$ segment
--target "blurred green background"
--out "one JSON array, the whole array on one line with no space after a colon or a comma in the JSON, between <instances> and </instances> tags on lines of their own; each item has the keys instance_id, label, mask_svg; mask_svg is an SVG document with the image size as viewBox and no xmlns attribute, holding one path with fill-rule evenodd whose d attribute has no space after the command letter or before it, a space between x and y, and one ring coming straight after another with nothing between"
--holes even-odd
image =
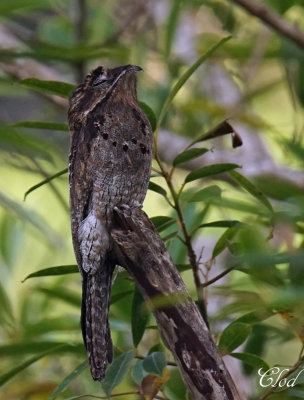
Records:
<instances>
[{"instance_id":1,"label":"blurred green background","mask_svg":"<svg viewBox=\"0 0 304 400\"><path fill-rule=\"evenodd\" d=\"M202 156L176 166L171 181L177 192L190 172L211 164L232 163L239 165L238 174L226 172L187 183L181 192L180 203L200 265L202 284L229 268L233 270L204 291L212 333L236 382L243 398L304 399L304 375L297 380L296 386L262 396L266 389L259 384L258 368L277 365L301 371L302 364L304 294L303 289L304 176L303 117L304 93L304 51L289 40L277 34L228 0L8 0L1 0L0 5L0 264L0 400L65 399L82 394L100 396L111 393L131 392L119 398L139 399L143 376L154 371L142 365L149 354L154 353L161 367L164 355L170 364L172 357L162 341L152 315L146 312L141 300L126 272L118 271L113 287L110 318L116 357L121 356L127 366L118 385L108 391L92 380L84 363L80 372L58 387L86 358L79 325L81 278L77 273L62 274L63 270L76 271L71 239L68 198L68 180L66 172L39 187L33 187L68 167L69 137L66 124L67 98L73 87L96 65L139 64L145 71L139 75L138 98L151 108L145 108L152 123L158 119L158 155L166 171L170 169L174 159L192 141L227 119L244 143L241 147L233 148L230 135L220 136L198 145L209 150ZM164 197L173 198L155 160L151 181L160 186L151 186L143 207L150 217L167 217L154 220L192 295L196 300L196 292L185 246L179 239L182 234L179 219ZM159 371L162 387L156 398L175 400L190 398L175 366ZM304 0L266 0L270 9L304 30ZM230 34L230 40L220 44L184 83L160 122L159 115L174 86L196 60ZM57 276L34 277L22 282L29 274L56 266L72 266L59 271ZM129 357L132 348L139 361Z\"/></svg>"}]
</instances>

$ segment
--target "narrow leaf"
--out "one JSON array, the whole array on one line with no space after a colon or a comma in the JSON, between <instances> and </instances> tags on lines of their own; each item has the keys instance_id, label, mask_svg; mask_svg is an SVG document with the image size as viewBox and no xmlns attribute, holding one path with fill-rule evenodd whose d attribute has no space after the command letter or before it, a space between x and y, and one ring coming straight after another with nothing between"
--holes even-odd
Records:
<instances>
[{"instance_id":1,"label":"narrow leaf","mask_svg":"<svg viewBox=\"0 0 304 400\"><path fill-rule=\"evenodd\" d=\"M214 185L211 185L199 191L189 198L188 202L205 202L209 200L210 198L219 197L221 196L221 190L218 186Z\"/></svg>"},{"instance_id":2,"label":"narrow leaf","mask_svg":"<svg viewBox=\"0 0 304 400\"><path fill-rule=\"evenodd\" d=\"M173 161L173 166L175 167L178 165L190 160L198 157L204 154L209 151L209 149L203 148L194 148L183 152L176 156L174 160Z\"/></svg>"},{"instance_id":3,"label":"narrow leaf","mask_svg":"<svg viewBox=\"0 0 304 400\"><path fill-rule=\"evenodd\" d=\"M170 55L171 51L172 44L174 39L174 37L178 23L180 12L182 8L183 7L181 7L183 0L173 0L171 3L172 5L169 16L167 20L167 24L165 44L165 59L168 59Z\"/></svg>"},{"instance_id":4,"label":"narrow leaf","mask_svg":"<svg viewBox=\"0 0 304 400\"><path fill-rule=\"evenodd\" d=\"M63 123L50 122L38 121L20 121L18 122L9 126L16 127L28 128L37 129L51 130L62 131L68 131L68 127L67 124Z\"/></svg>"},{"instance_id":5,"label":"narrow leaf","mask_svg":"<svg viewBox=\"0 0 304 400\"><path fill-rule=\"evenodd\" d=\"M64 318L60 317L54 318L48 318L44 315L41 320L31 323L27 322L25 327L23 329L23 336L26 340L26 338L31 338L44 335L53 332L71 331L75 331L79 332L79 318L75 316L72 317L66 316Z\"/></svg>"},{"instance_id":6,"label":"narrow leaf","mask_svg":"<svg viewBox=\"0 0 304 400\"><path fill-rule=\"evenodd\" d=\"M2 16L8 14L19 12L23 13L30 10L35 9L41 9L50 7L50 5L49 1L41 0L1 0L0 5L0 15Z\"/></svg>"},{"instance_id":7,"label":"narrow leaf","mask_svg":"<svg viewBox=\"0 0 304 400\"><path fill-rule=\"evenodd\" d=\"M120 355L108 368L105 375L105 378L102 384L101 383L102 388L107 396L110 396L113 390L122 380L128 371L134 358L133 350L131 350Z\"/></svg>"},{"instance_id":8,"label":"narrow leaf","mask_svg":"<svg viewBox=\"0 0 304 400\"><path fill-rule=\"evenodd\" d=\"M229 354L233 357L244 362L244 363L249 365L258 369L262 368L264 371L268 371L269 370L269 366L268 365L263 359L258 356L254 354L248 353L240 353L236 352Z\"/></svg>"},{"instance_id":9,"label":"narrow leaf","mask_svg":"<svg viewBox=\"0 0 304 400\"><path fill-rule=\"evenodd\" d=\"M242 175L236 171L230 171L229 174L239 185L247 191L254 197L269 210L273 213L273 209L268 199L267 198L255 185Z\"/></svg>"},{"instance_id":10,"label":"narrow leaf","mask_svg":"<svg viewBox=\"0 0 304 400\"><path fill-rule=\"evenodd\" d=\"M159 185L151 181L149 183L148 189L157 193L165 197L167 196L167 193L165 189L164 189Z\"/></svg>"},{"instance_id":11,"label":"narrow leaf","mask_svg":"<svg viewBox=\"0 0 304 400\"><path fill-rule=\"evenodd\" d=\"M153 374L155 374L161 376L163 375L163 371L167 364L166 359L163 353L161 352L154 352L148 356L143 362L143 366L146 372Z\"/></svg>"},{"instance_id":12,"label":"narrow leaf","mask_svg":"<svg viewBox=\"0 0 304 400\"><path fill-rule=\"evenodd\" d=\"M55 399L58 395L65 391L69 385L71 381L75 379L88 365L88 360L85 360L80 364L60 383L52 394L50 395L49 400Z\"/></svg>"},{"instance_id":13,"label":"narrow leaf","mask_svg":"<svg viewBox=\"0 0 304 400\"><path fill-rule=\"evenodd\" d=\"M147 116L151 126L153 132L155 130L157 122L156 117L154 112L150 106L144 102L141 102L140 100L139 104L142 110Z\"/></svg>"},{"instance_id":14,"label":"narrow leaf","mask_svg":"<svg viewBox=\"0 0 304 400\"><path fill-rule=\"evenodd\" d=\"M236 226L229 228L224 232L218 240L213 250L212 258L214 258L220 254L229 244L229 242L235 235L240 225L236 225Z\"/></svg>"},{"instance_id":15,"label":"narrow leaf","mask_svg":"<svg viewBox=\"0 0 304 400\"><path fill-rule=\"evenodd\" d=\"M59 266L51 267L41 270L32 273L26 276L22 281L22 283L26 281L27 279L36 277L55 276L69 274L74 273L78 273L79 271L77 265L65 265L63 266Z\"/></svg>"},{"instance_id":16,"label":"narrow leaf","mask_svg":"<svg viewBox=\"0 0 304 400\"><path fill-rule=\"evenodd\" d=\"M63 300L69 304L77 307L78 309L81 305L81 298L79 293L74 291L58 287L56 288L48 288L40 287L36 289L36 290L44 294L48 297L48 299L52 298L56 299Z\"/></svg>"},{"instance_id":17,"label":"narrow leaf","mask_svg":"<svg viewBox=\"0 0 304 400\"><path fill-rule=\"evenodd\" d=\"M115 304L114 303L119 301L125 297L133 293L134 292L133 288L132 290L129 290L122 292L116 294L111 296L111 304Z\"/></svg>"},{"instance_id":18,"label":"narrow leaf","mask_svg":"<svg viewBox=\"0 0 304 400\"><path fill-rule=\"evenodd\" d=\"M201 224L199 227L201 228L204 227L212 227L227 228L231 228L237 226L241 224L239 221L235 220L218 220L220 221L215 221L208 223Z\"/></svg>"},{"instance_id":19,"label":"narrow leaf","mask_svg":"<svg viewBox=\"0 0 304 400\"><path fill-rule=\"evenodd\" d=\"M37 137L28 132L23 131L22 133L15 128L9 125L0 125L0 141L2 149L7 150L18 155L20 154L25 155L28 157L37 157L51 161L52 161L52 154L55 149L54 145L52 143Z\"/></svg>"},{"instance_id":20,"label":"narrow leaf","mask_svg":"<svg viewBox=\"0 0 304 400\"><path fill-rule=\"evenodd\" d=\"M176 264L176 266L179 272L182 272L187 271L192 269L191 265L189 264Z\"/></svg>"},{"instance_id":21,"label":"narrow leaf","mask_svg":"<svg viewBox=\"0 0 304 400\"><path fill-rule=\"evenodd\" d=\"M219 344L219 348L220 352L224 355L229 354L238 347L244 342L251 332L251 326L248 324L237 322L233 322L225 328L220 337Z\"/></svg>"},{"instance_id":22,"label":"narrow leaf","mask_svg":"<svg viewBox=\"0 0 304 400\"><path fill-rule=\"evenodd\" d=\"M239 165L235 164L228 163L225 163L221 164L215 164L203 167L197 170L190 172L187 176L185 180L185 183L187 183L204 177L211 176L225 172L229 171L236 168L241 168Z\"/></svg>"},{"instance_id":23,"label":"narrow leaf","mask_svg":"<svg viewBox=\"0 0 304 400\"><path fill-rule=\"evenodd\" d=\"M235 322L240 322L253 325L258 323L265 319L266 319L274 315L274 313L273 311L263 310L259 310L257 311L253 311L245 314L238 318Z\"/></svg>"},{"instance_id":24,"label":"narrow leaf","mask_svg":"<svg viewBox=\"0 0 304 400\"><path fill-rule=\"evenodd\" d=\"M160 125L163 119L167 112L170 105L174 98L181 88L202 63L210 57L214 52L218 48L231 38L231 35L222 39L214 45L204 54L189 68L187 70L180 78L171 91L167 99L162 108L158 121L158 125Z\"/></svg>"},{"instance_id":25,"label":"narrow leaf","mask_svg":"<svg viewBox=\"0 0 304 400\"><path fill-rule=\"evenodd\" d=\"M9 380L25 369L32 364L44 357L52 353L60 348L62 346L57 346L57 347L31 358L24 362L20 364L16 367L1 375L0 376L0 386L1 386Z\"/></svg>"},{"instance_id":26,"label":"narrow leaf","mask_svg":"<svg viewBox=\"0 0 304 400\"><path fill-rule=\"evenodd\" d=\"M156 228L158 232L160 232L167 228L176 222L177 221L173 218L166 216L158 216L150 218L151 222L153 223Z\"/></svg>"},{"instance_id":27,"label":"narrow leaf","mask_svg":"<svg viewBox=\"0 0 304 400\"><path fill-rule=\"evenodd\" d=\"M238 147L242 145L242 140L241 138L232 126L227 121L223 121L215 127L208 131L204 133L193 141L192 145L196 143L214 138L222 136L229 134L231 134L232 138L232 147L234 148Z\"/></svg>"},{"instance_id":28,"label":"narrow leaf","mask_svg":"<svg viewBox=\"0 0 304 400\"><path fill-rule=\"evenodd\" d=\"M63 82L55 81L40 80L35 78L28 78L20 81L19 82L20 84L29 88L35 90L45 93L56 95L61 97L68 98L71 94L75 88L75 86L71 84Z\"/></svg>"},{"instance_id":29,"label":"narrow leaf","mask_svg":"<svg viewBox=\"0 0 304 400\"><path fill-rule=\"evenodd\" d=\"M66 168L49 177L35 185L30 188L25 192L24 197L24 201L28 195L29 194L38 188L48 183L54 179L67 173L68 172L68 168Z\"/></svg>"},{"instance_id":30,"label":"narrow leaf","mask_svg":"<svg viewBox=\"0 0 304 400\"><path fill-rule=\"evenodd\" d=\"M35 211L29 210L21 205L20 203L15 201L7 196L7 195L0 191L0 205L8 212L15 216L22 221L29 223L39 230L42 234L43 238L47 238L54 246L58 245L60 238L55 231L53 231L46 221L39 215Z\"/></svg>"},{"instance_id":31,"label":"narrow leaf","mask_svg":"<svg viewBox=\"0 0 304 400\"><path fill-rule=\"evenodd\" d=\"M133 343L136 348L141 340L145 331L145 330L149 316L145 307L145 302L141 294L137 288L135 288L132 304L131 324L132 330Z\"/></svg>"},{"instance_id":32,"label":"narrow leaf","mask_svg":"<svg viewBox=\"0 0 304 400\"><path fill-rule=\"evenodd\" d=\"M0 324L4 329L7 324L11 326L15 326L14 318L13 309L11 301L7 293L9 289L9 287L5 287L0 281L0 305L1 303L0 312Z\"/></svg>"},{"instance_id":33,"label":"narrow leaf","mask_svg":"<svg viewBox=\"0 0 304 400\"><path fill-rule=\"evenodd\" d=\"M84 348L83 343L75 343L71 344L54 341L25 341L4 345L0 345L0 357L19 357L23 355L30 355L44 352L49 351L56 353L69 353L84 354Z\"/></svg>"}]
</instances>

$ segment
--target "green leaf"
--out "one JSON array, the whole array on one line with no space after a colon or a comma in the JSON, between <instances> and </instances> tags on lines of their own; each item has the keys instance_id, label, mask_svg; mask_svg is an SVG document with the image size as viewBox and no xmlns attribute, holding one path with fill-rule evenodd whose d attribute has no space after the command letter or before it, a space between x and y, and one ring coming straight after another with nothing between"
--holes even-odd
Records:
<instances>
[{"instance_id":1,"label":"green leaf","mask_svg":"<svg viewBox=\"0 0 304 400\"><path fill-rule=\"evenodd\" d=\"M49 1L45 0L1 0L0 5L0 15L2 16L8 14L19 12L23 12L28 11L34 9L41 9L50 7L50 5Z\"/></svg>"},{"instance_id":2,"label":"green leaf","mask_svg":"<svg viewBox=\"0 0 304 400\"><path fill-rule=\"evenodd\" d=\"M242 361L246 364L256 368L258 369L262 368L264 371L268 371L269 370L269 366L268 365L263 359L258 356L254 354L248 353L241 353L235 352L237 353L230 353L231 356L237 359Z\"/></svg>"},{"instance_id":3,"label":"green leaf","mask_svg":"<svg viewBox=\"0 0 304 400\"><path fill-rule=\"evenodd\" d=\"M270 317L274 315L274 312L266 310L261 310L259 311L253 311L245 314L238 318L235 322L240 322L248 324L252 324L252 325L256 324L261 321Z\"/></svg>"},{"instance_id":4,"label":"green leaf","mask_svg":"<svg viewBox=\"0 0 304 400\"><path fill-rule=\"evenodd\" d=\"M251 333L251 326L248 324L237 322L233 322L225 328L220 337L219 344L219 349L222 355L229 354L235 349L241 345Z\"/></svg>"},{"instance_id":5,"label":"green leaf","mask_svg":"<svg viewBox=\"0 0 304 400\"><path fill-rule=\"evenodd\" d=\"M57 347L47 351L37 356L33 357L26 361L20 364L16 367L1 375L0 376L0 386L1 386L18 374L18 373L22 371L32 364L44 357L52 353L57 350L63 346L57 346Z\"/></svg>"},{"instance_id":6,"label":"green leaf","mask_svg":"<svg viewBox=\"0 0 304 400\"><path fill-rule=\"evenodd\" d=\"M22 283L26 281L27 279L36 277L55 276L69 274L74 273L78 273L79 271L77 265L62 265L64 266L59 266L51 267L41 270L32 273L26 276L22 281Z\"/></svg>"},{"instance_id":7,"label":"green leaf","mask_svg":"<svg viewBox=\"0 0 304 400\"><path fill-rule=\"evenodd\" d=\"M121 382L128 371L134 358L134 355L132 350L124 353L119 356L107 369L104 380L101 385L106 395L110 396L114 388Z\"/></svg>"},{"instance_id":8,"label":"green leaf","mask_svg":"<svg viewBox=\"0 0 304 400\"><path fill-rule=\"evenodd\" d=\"M39 121L20 121L18 122L9 126L16 127L28 128L37 129L51 130L62 131L68 131L68 125L64 123L49 122Z\"/></svg>"},{"instance_id":9,"label":"green leaf","mask_svg":"<svg viewBox=\"0 0 304 400\"><path fill-rule=\"evenodd\" d=\"M189 264L176 264L176 266L179 272L182 272L187 271L192 269L191 265Z\"/></svg>"},{"instance_id":10,"label":"green leaf","mask_svg":"<svg viewBox=\"0 0 304 400\"><path fill-rule=\"evenodd\" d=\"M61 97L68 98L71 94L75 88L75 86L71 84L63 82L55 81L40 80L36 78L28 78L20 81L19 82L20 84L29 88L35 90L45 93L56 95Z\"/></svg>"},{"instance_id":11,"label":"green leaf","mask_svg":"<svg viewBox=\"0 0 304 400\"><path fill-rule=\"evenodd\" d=\"M24 341L6 345L0 346L0 357L19 357L23 355L29 355L49 351L56 353L67 353L84 354L84 347L83 343L76 343L72 344L53 341Z\"/></svg>"},{"instance_id":12,"label":"green leaf","mask_svg":"<svg viewBox=\"0 0 304 400\"><path fill-rule=\"evenodd\" d=\"M133 288L132 290L127 290L123 292L121 292L111 296L111 304L115 304L114 303L119 301L129 295L133 293L134 292Z\"/></svg>"},{"instance_id":13,"label":"green leaf","mask_svg":"<svg viewBox=\"0 0 304 400\"><path fill-rule=\"evenodd\" d=\"M167 193L165 189L164 189L159 185L151 181L149 183L148 189L157 193L165 197L167 196Z\"/></svg>"},{"instance_id":14,"label":"green leaf","mask_svg":"<svg viewBox=\"0 0 304 400\"><path fill-rule=\"evenodd\" d=\"M214 185L211 185L199 191L193 195L189 198L188 202L205 202L209 200L210 198L219 197L221 196L221 190L218 186Z\"/></svg>"},{"instance_id":15,"label":"green leaf","mask_svg":"<svg viewBox=\"0 0 304 400\"><path fill-rule=\"evenodd\" d=\"M55 288L51 288L37 287L36 290L46 295L49 298L47 299L52 298L56 299L63 300L69 304L78 308L81 306L81 298L79 293L71 290L69 289L59 287Z\"/></svg>"},{"instance_id":16,"label":"green leaf","mask_svg":"<svg viewBox=\"0 0 304 400\"><path fill-rule=\"evenodd\" d=\"M143 379L147 374L143 367L143 361L145 360L138 359L135 364L132 370L132 377L137 384L140 385Z\"/></svg>"},{"instance_id":17,"label":"green leaf","mask_svg":"<svg viewBox=\"0 0 304 400\"><path fill-rule=\"evenodd\" d=\"M52 151L56 150L53 144L37 137L25 131L21 132L15 128L9 125L0 125L0 141L2 149L6 150L13 153L24 155L28 157L39 157L48 161L52 161Z\"/></svg>"},{"instance_id":18,"label":"green leaf","mask_svg":"<svg viewBox=\"0 0 304 400\"><path fill-rule=\"evenodd\" d=\"M148 373L155 374L161 376L163 375L163 371L167 364L166 359L163 353L161 352L153 352L153 353L146 357L146 358L143 362L143 366L146 372Z\"/></svg>"},{"instance_id":19,"label":"green leaf","mask_svg":"<svg viewBox=\"0 0 304 400\"><path fill-rule=\"evenodd\" d=\"M8 60L16 58L28 58L40 60L58 60L69 63L74 63L79 61L99 58L103 57L122 62L126 61L128 58L129 48L120 44L112 44L109 46L101 46L100 44L94 45L82 45L64 46L54 45L49 43L26 40L26 46L31 49L23 51L12 49L0 49L0 59L4 60Z\"/></svg>"},{"instance_id":20,"label":"green leaf","mask_svg":"<svg viewBox=\"0 0 304 400\"><path fill-rule=\"evenodd\" d=\"M119 44L112 44L108 46L103 46L99 43L94 45L78 44L71 46L62 46L40 41L31 41L27 40L26 42L27 46L31 48L31 51L19 52L21 53L14 52L10 57L28 57L40 60L60 60L65 62L74 63L78 61L100 58L106 58L123 62L128 59L129 50L126 46ZM0 55L1 58L1 53L5 53L1 50Z\"/></svg>"},{"instance_id":21,"label":"green leaf","mask_svg":"<svg viewBox=\"0 0 304 400\"><path fill-rule=\"evenodd\" d=\"M47 178L35 185L30 188L25 192L24 197L24 201L28 195L29 194L38 188L48 183L54 179L67 173L68 172L68 168L66 168L62 170L51 176Z\"/></svg>"},{"instance_id":22,"label":"green leaf","mask_svg":"<svg viewBox=\"0 0 304 400\"><path fill-rule=\"evenodd\" d=\"M242 175L236 171L230 171L229 174L239 185L247 191L254 197L269 210L273 213L273 209L268 199L267 198L255 185Z\"/></svg>"},{"instance_id":23,"label":"green leaf","mask_svg":"<svg viewBox=\"0 0 304 400\"><path fill-rule=\"evenodd\" d=\"M74 369L57 387L49 397L49 400L55 399L57 396L66 390L72 380L73 380L78 376L79 376L82 371L88 366L88 360L85 360Z\"/></svg>"},{"instance_id":24,"label":"green leaf","mask_svg":"<svg viewBox=\"0 0 304 400\"><path fill-rule=\"evenodd\" d=\"M29 223L39 230L40 233L42 233L43 237L48 239L54 246L58 245L60 238L50 227L46 221L34 211L29 210L17 202L11 199L4 194L0 190L0 205L8 212L22 221Z\"/></svg>"},{"instance_id":25,"label":"green leaf","mask_svg":"<svg viewBox=\"0 0 304 400\"><path fill-rule=\"evenodd\" d=\"M214 45L204 54L189 68L186 71L180 78L174 86L164 104L161 110L160 115L158 121L158 125L159 127L163 119L166 114L171 103L176 95L182 87L201 64L211 56L217 48L218 48L231 38L231 35L222 39Z\"/></svg>"},{"instance_id":26,"label":"green leaf","mask_svg":"<svg viewBox=\"0 0 304 400\"><path fill-rule=\"evenodd\" d=\"M241 225L237 225L227 229L221 236L218 240L213 250L212 258L214 258L220 254L229 244L229 241L234 237L237 232L237 231Z\"/></svg>"},{"instance_id":27,"label":"green leaf","mask_svg":"<svg viewBox=\"0 0 304 400\"><path fill-rule=\"evenodd\" d=\"M199 227L201 228L204 227L210 227L227 228L231 228L237 226L239 226L241 223L239 221L235 220L218 220L220 221L215 221L208 223L201 224Z\"/></svg>"},{"instance_id":28,"label":"green leaf","mask_svg":"<svg viewBox=\"0 0 304 400\"><path fill-rule=\"evenodd\" d=\"M31 339L34 337L41 336L46 334L50 334L52 332L75 331L79 332L79 318L75 316L71 317L65 315L63 319L61 315L61 317L53 318L48 318L44 315L41 320L31 323L27 322L26 325L23 329L23 337L26 339Z\"/></svg>"},{"instance_id":29,"label":"green leaf","mask_svg":"<svg viewBox=\"0 0 304 400\"><path fill-rule=\"evenodd\" d=\"M178 165L195 158L200 156L204 154L209 151L209 149L203 148L194 148L183 152L176 156L174 160L173 161L173 166L175 167Z\"/></svg>"},{"instance_id":30,"label":"green leaf","mask_svg":"<svg viewBox=\"0 0 304 400\"><path fill-rule=\"evenodd\" d=\"M146 114L150 123L153 132L155 130L157 122L156 117L154 112L150 106L144 102L139 101L139 105L144 113Z\"/></svg>"},{"instance_id":31,"label":"green leaf","mask_svg":"<svg viewBox=\"0 0 304 400\"><path fill-rule=\"evenodd\" d=\"M174 218L166 216L158 216L150 218L150 220L154 225L156 228L158 232L160 232L164 230L176 222L176 221Z\"/></svg>"},{"instance_id":32,"label":"green leaf","mask_svg":"<svg viewBox=\"0 0 304 400\"><path fill-rule=\"evenodd\" d=\"M183 0L173 0L171 3L172 5L169 16L167 20L166 38L165 43L165 59L168 59L170 55L175 32L178 25L179 15L180 15L181 7Z\"/></svg>"},{"instance_id":33,"label":"green leaf","mask_svg":"<svg viewBox=\"0 0 304 400\"><path fill-rule=\"evenodd\" d=\"M149 316L146 309L145 305L145 301L141 294L137 288L135 288L132 304L131 324L132 330L132 334L134 347L137 347L141 340L145 331L145 330Z\"/></svg>"},{"instance_id":34,"label":"green leaf","mask_svg":"<svg viewBox=\"0 0 304 400\"><path fill-rule=\"evenodd\" d=\"M235 164L228 163L224 163L222 164L215 164L203 167L197 170L191 172L186 176L185 183L187 183L204 177L211 176L225 172L229 171L236 168L241 168L239 165Z\"/></svg>"},{"instance_id":35,"label":"green leaf","mask_svg":"<svg viewBox=\"0 0 304 400\"><path fill-rule=\"evenodd\" d=\"M0 312L0 325L4 328L5 325L8 324L11 326L15 325L12 305L9 297L7 293L8 287L5 288L1 282L0 283L0 305L1 303Z\"/></svg>"}]
</instances>

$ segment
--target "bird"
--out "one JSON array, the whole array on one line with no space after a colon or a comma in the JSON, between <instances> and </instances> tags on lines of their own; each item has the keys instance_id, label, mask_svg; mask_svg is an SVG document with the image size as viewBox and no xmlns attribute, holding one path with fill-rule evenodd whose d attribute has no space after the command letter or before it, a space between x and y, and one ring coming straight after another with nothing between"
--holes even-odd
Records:
<instances>
[{"instance_id":1,"label":"bird","mask_svg":"<svg viewBox=\"0 0 304 400\"><path fill-rule=\"evenodd\" d=\"M113 359L113 348L109 324L109 311L112 276L116 264L110 230L113 225L114 211L115 207L141 208L147 192L150 177L153 147L152 129L147 117L140 107L137 98L137 74L143 68L133 65L125 65L114 68L97 67L86 76L84 80L74 91L69 100L68 120L70 134L69 175L70 209L72 238L75 255L82 280L81 330L93 380L104 381L106 368Z\"/></svg>"}]
</instances>

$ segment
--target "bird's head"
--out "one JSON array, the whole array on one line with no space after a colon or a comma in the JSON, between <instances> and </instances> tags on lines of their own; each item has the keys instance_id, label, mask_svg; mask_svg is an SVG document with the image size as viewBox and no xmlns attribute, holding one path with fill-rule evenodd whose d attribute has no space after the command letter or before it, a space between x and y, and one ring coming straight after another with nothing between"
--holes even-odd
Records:
<instances>
[{"instance_id":1,"label":"bird's head","mask_svg":"<svg viewBox=\"0 0 304 400\"><path fill-rule=\"evenodd\" d=\"M70 98L69 119L73 114L74 117L80 117L88 113L98 104L111 98L111 100L130 101L137 101L136 86L136 73L142 70L142 67L131 65L126 65L110 69L100 66L89 73L84 80L74 91Z\"/></svg>"}]
</instances>

